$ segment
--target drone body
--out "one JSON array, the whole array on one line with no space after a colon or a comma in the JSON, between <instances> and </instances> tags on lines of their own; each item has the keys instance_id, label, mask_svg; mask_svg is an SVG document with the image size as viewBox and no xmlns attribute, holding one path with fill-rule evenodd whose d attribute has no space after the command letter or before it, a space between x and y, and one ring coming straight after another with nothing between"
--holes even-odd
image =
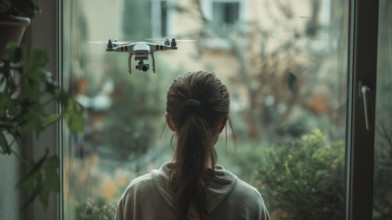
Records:
<instances>
[{"instance_id":1,"label":"drone body","mask_svg":"<svg viewBox=\"0 0 392 220\"><path fill-rule=\"evenodd\" d=\"M149 70L149 64L145 64L144 61L149 59L150 55L152 59L152 66L154 74L155 72L155 65L154 52L159 51L169 50L173 50L177 49L177 41L173 38L172 40L166 39L163 44L158 44L147 42L138 42L132 43L113 41L109 39L107 45L106 51L111 52L124 52L129 54L128 65L129 73L131 73L132 66L131 65L132 57L134 57L134 60L138 62L136 66L136 70L140 70L145 72Z\"/></svg>"}]
</instances>

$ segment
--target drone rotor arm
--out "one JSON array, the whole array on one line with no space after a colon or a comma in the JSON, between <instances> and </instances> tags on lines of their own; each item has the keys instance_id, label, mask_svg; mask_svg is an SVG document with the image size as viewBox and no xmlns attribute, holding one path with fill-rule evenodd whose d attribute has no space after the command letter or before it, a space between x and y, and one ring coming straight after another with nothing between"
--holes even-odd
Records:
<instances>
[{"instance_id":1,"label":"drone rotor arm","mask_svg":"<svg viewBox=\"0 0 392 220\"><path fill-rule=\"evenodd\" d=\"M131 70L132 68L131 63L133 54L131 53L129 53L128 66L128 71L131 75Z\"/></svg>"}]
</instances>

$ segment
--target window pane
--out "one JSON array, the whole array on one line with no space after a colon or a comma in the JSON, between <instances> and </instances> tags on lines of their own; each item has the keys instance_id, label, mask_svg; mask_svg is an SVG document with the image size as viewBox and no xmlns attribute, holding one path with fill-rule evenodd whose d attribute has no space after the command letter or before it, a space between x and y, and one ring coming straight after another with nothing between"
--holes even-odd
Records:
<instances>
[{"instance_id":1,"label":"window pane","mask_svg":"<svg viewBox=\"0 0 392 220\"><path fill-rule=\"evenodd\" d=\"M392 29L389 22L392 17L392 1L382 0L379 3L379 9L378 56L377 87L376 101L375 150L374 188L373 219L378 220L388 219L392 218L392 125L392 117L391 119L392 105L391 97L392 91L392 66L391 62L392 54Z\"/></svg>"},{"instance_id":2,"label":"window pane","mask_svg":"<svg viewBox=\"0 0 392 220\"><path fill-rule=\"evenodd\" d=\"M213 5L213 11L214 21L217 25L220 24L233 24L239 21L239 12L240 8L239 7L239 3L222 3L214 2Z\"/></svg>"},{"instance_id":3,"label":"window pane","mask_svg":"<svg viewBox=\"0 0 392 220\"><path fill-rule=\"evenodd\" d=\"M64 2L64 76L75 96L85 108L85 131L81 133L70 133L64 130L64 219L83 219L114 215L115 206L125 188L133 178L160 166L163 162L171 160L173 149L171 142L172 133L165 126L165 104L166 92L174 78L186 72L200 70L213 71L227 84L231 97L231 119L233 130L228 127L217 143L218 162L244 180L257 188L263 196L273 219L344 219L344 162L345 146L347 31L347 3L342 1L304 1L300 3L292 1L253 0L243 1L216 1L207 7L212 8L214 22L219 21L220 26L236 23L240 28L229 28L225 35L211 25L200 5L186 1L170 1L173 11L172 18L160 23L159 18L170 16L162 9L169 4L164 1L73 0ZM155 74L151 58L144 62L150 66L147 72L136 70L137 61L132 59L130 66L132 74L128 72L128 53L105 52L108 39L123 41L151 41L152 27L164 31L167 26L173 27L174 37L178 37L178 51L159 51L155 53ZM160 16L154 14L152 8L156 2L163 2L158 9ZM181 42L181 38L195 40Z\"/></svg>"},{"instance_id":4,"label":"window pane","mask_svg":"<svg viewBox=\"0 0 392 220\"><path fill-rule=\"evenodd\" d=\"M167 1L162 1L160 7L161 19L160 17L161 25L161 35L159 36L167 36L167 28L168 16L167 14L169 9L169 5Z\"/></svg>"}]
</instances>

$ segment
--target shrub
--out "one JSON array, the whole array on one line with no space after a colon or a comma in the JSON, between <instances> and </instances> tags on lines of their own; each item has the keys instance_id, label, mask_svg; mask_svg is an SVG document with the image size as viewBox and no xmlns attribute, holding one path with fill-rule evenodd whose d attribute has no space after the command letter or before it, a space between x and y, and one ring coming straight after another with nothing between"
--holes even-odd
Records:
<instances>
[{"instance_id":1,"label":"shrub","mask_svg":"<svg viewBox=\"0 0 392 220\"><path fill-rule=\"evenodd\" d=\"M373 215L373 219L376 220L392 219L392 154L392 128L391 123L387 123L390 121L389 116L385 116L381 114L379 114L380 119L378 120L377 124L375 140L375 145L374 178Z\"/></svg>"},{"instance_id":2,"label":"shrub","mask_svg":"<svg viewBox=\"0 0 392 220\"><path fill-rule=\"evenodd\" d=\"M320 130L316 129L289 145L285 146L275 146L264 148L261 163L254 178L257 187L263 195L271 215L277 219L313 220L334 219L344 219L344 175L343 171L344 165L344 141L328 144L326 137Z\"/></svg>"},{"instance_id":3,"label":"shrub","mask_svg":"<svg viewBox=\"0 0 392 220\"><path fill-rule=\"evenodd\" d=\"M115 216L116 210L116 204L108 204L108 202L103 198L99 197L92 200L86 201L86 202L79 205L76 209L76 219L79 220L113 220Z\"/></svg>"}]
</instances>

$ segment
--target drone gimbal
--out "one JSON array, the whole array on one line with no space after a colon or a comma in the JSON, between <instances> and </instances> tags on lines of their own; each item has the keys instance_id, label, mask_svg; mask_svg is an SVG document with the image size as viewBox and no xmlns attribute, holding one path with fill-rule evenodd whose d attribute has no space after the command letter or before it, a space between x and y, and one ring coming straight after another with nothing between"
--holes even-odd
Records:
<instances>
[{"instance_id":1,"label":"drone gimbal","mask_svg":"<svg viewBox=\"0 0 392 220\"><path fill-rule=\"evenodd\" d=\"M143 71L145 72L149 70L149 64L144 64L144 63L143 59L139 59L139 63L136 65L136 69L139 70Z\"/></svg>"},{"instance_id":2,"label":"drone gimbal","mask_svg":"<svg viewBox=\"0 0 392 220\"><path fill-rule=\"evenodd\" d=\"M143 61L148 59L145 57L135 57L135 61L138 61L138 63L135 67L136 69L140 71L147 72L149 69L150 66L151 65L143 63L145 62ZM129 73L131 73L132 65L131 67L132 55L130 52L128 60L128 69ZM152 59L152 64L154 74L155 72L155 61L153 53L150 54L150 55Z\"/></svg>"}]
</instances>

